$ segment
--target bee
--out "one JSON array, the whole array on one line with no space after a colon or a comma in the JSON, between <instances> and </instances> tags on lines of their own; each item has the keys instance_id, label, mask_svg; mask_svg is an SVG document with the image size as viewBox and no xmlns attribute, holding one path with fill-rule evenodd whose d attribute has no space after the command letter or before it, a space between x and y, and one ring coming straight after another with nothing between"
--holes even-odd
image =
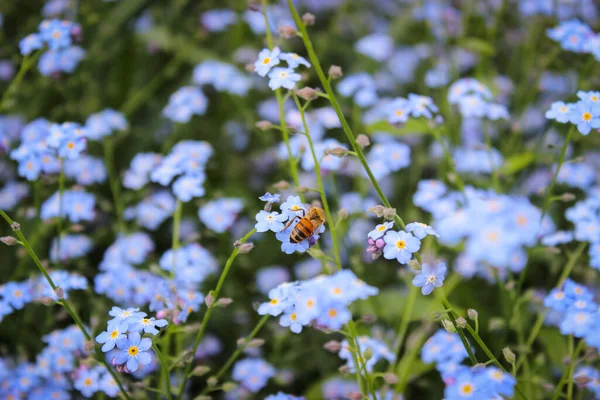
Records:
<instances>
[{"instance_id":1,"label":"bee","mask_svg":"<svg viewBox=\"0 0 600 400\"><path fill-rule=\"evenodd\" d=\"M290 242L295 244L303 242L313 236L320 228L326 220L325 214L323 209L319 207L310 207L306 213L305 210L300 210L305 214L301 217L297 215L288 222L282 231L286 230L291 225L295 222L297 218L300 218L299 222L295 225L290 234Z\"/></svg>"}]
</instances>

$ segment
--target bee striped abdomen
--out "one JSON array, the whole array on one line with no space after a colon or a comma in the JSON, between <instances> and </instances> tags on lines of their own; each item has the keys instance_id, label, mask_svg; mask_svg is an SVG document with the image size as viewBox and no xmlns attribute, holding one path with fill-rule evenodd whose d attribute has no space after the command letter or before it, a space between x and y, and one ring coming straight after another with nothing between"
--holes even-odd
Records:
<instances>
[{"instance_id":1,"label":"bee striped abdomen","mask_svg":"<svg viewBox=\"0 0 600 400\"><path fill-rule=\"evenodd\" d=\"M293 229L290 234L290 242L295 243L299 243L307 239L313 235L314 231L313 225L308 218L302 218L298 223Z\"/></svg>"}]
</instances>

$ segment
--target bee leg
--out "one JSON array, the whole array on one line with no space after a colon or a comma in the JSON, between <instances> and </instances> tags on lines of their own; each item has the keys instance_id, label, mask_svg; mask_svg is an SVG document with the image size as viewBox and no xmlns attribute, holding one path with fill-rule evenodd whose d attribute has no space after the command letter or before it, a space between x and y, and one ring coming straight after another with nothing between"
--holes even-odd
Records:
<instances>
[{"instance_id":1,"label":"bee leg","mask_svg":"<svg viewBox=\"0 0 600 400\"><path fill-rule=\"evenodd\" d=\"M304 209L296 210L290 209L288 210L297 212L302 211L302 216L299 218L303 218L306 214L306 211Z\"/></svg>"},{"instance_id":2,"label":"bee leg","mask_svg":"<svg viewBox=\"0 0 600 400\"><path fill-rule=\"evenodd\" d=\"M284 227L280 232L281 232L285 231L288 227L292 225L292 223L296 221L297 217L298 218L300 217L296 216L290 220Z\"/></svg>"}]
</instances>

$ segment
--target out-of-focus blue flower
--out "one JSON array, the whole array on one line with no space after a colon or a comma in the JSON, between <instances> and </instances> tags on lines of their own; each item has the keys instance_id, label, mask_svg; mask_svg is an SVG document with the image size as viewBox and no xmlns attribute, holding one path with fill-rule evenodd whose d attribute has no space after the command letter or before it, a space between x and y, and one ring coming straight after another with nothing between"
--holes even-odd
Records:
<instances>
[{"instance_id":1,"label":"out-of-focus blue flower","mask_svg":"<svg viewBox=\"0 0 600 400\"><path fill-rule=\"evenodd\" d=\"M64 165L64 170L65 176L74 180L78 185L87 186L97 183L104 183L107 178L107 173L106 168L102 159L86 155L82 155L77 158L72 160L65 160Z\"/></svg>"},{"instance_id":2,"label":"out-of-focus blue flower","mask_svg":"<svg viewBox=\"0 0 600 400\"><path fill-rule=\"evenodd\" d=\"M95 195L81 191L71 190L63 192L62 209L62 218L67 218L73 223L78 223L84 221L90 221L94 219L95 215L94 206L95 208ZM40 216L44 221L52 218L59 217L60 209L60 194L57 192L42 204Z\"/></svg>"},{"instance_id":3,"label":"out-of-focus blue flower","mask_svg":"<svg viewBox=\"0 0 600 400\"><path fill-rule=\"evenodd\" d=\"M574 237L573 232L569 231L557 231L552 233L541 238L541 243L546 246L556 246L560 244L564 244L573 241Z\"/></svg>"},{"instance_id":4,"label":"out-of-focus blue flower","mask_svg":"<svg viewBox=\"0 0 600 400\"><path fill-rule=\"evenodd\" d=\"M269 87L273 90L275 90L282 87L290 90L294 88L296 83L301 80L301 75L297 73L291 68L274 68L268 75L270 79L269 82Z\"/></svg>"},{"instance_id":5,"label":"out-of-focus blue flower","mask_svg":"<svg viewBox=\"0 0 600 400\"><path fill-rule=\"evenodd\" d=\"M259 270L256 275L256 284L259 291L264 294L268 294L270 290L276 287L281 284L290 280L290 275L288 271L285 267L277 266L269 266L271 267L266 267Z\"/></svg>"},{"instance_id":6,"label":"out-of-focus blue flower","mask_svg":"<svg viewBox=\"0 0 600 400\"><path fill-rule=\"evenodd\" d=\"M20 41L19 45L20 51L22 55L26 56L30 54L34 51L43 48L43 43L41 37L37 34L29 34Z\"/></svg>"},{"instance_id":7,"label":"out-of-focus blue flower","mask_svg":"<svg viewBox=\"0 0 600 400\"><path fill-rule=\"evenodd\" d=\"M246 358L235 363L232 374L232 378L245 388L253 393L256 393L266 386L269 379L275 375L275 369L270 364L263 360L258 358Z\"/></svg>"},{"instance_id":8,"label":"out-of-focus blue flower","mask_svg":"<svg viewBox=\"0 0 600 400\"><path fill-rule=\"evenodd\" d=\"M579 188L584 190L592 186L596 179L596 168L591 164L584 162L570 162L562 165L557 178L556 182Z\"/></svg>"},{"instance_id":9,"label":"out-of-focus blue flower","mask_svg":"<svg viewBox=\"0 0 600 400\"><path fill-rule=\"evenodd\" d=\"M394 359L394 355L383 341L366 336L359 336L357 339L361 356L363 356L367 350L371 351L373 355L370 359L366 360L366 368L368 372L372 372L374 367L379 361L384 359L391 363ZM356 366L354 362L354 357L350 349L349 342L345 339L341 344L341 349L338 354L340 358L346 360L346 365L352 373L356 371ZM361 374L366 373L361 369Z\"/></svg>"},{"instance_id":10,"label":"out-of-focus blue flower","mask_svg":"<svg viewBox=\"0 0 600 400\"><path fill-rule=\"evenodd\" d=\"M62 236L60 242L60 250L58 247L58 240L55 238L52 242L50 253L50 258L53 263L62 262L72 259L82 257L88 254L91 250L93 246L92 240L88 236L77 234L68 234Z\"/></svg>"},{"instance_id":11,"label":"out-of-focus blue flower","mask_svg":"<svg viewBox=\"0 0 600 400\"><path fill-rule=\"evenodd\" d=\"M92 397L94 393L99 390L100 376L98 372L95 368L79 368L76 374L76 378L74 382L74 387L84 395L84 397Z\"/></svg>"},{"instance_id":12,"label":"out-of-focus blue flower","mask_svg":"<svg viewBox=\"0 0 600 400\"><path fill-rule=\"evenodd\" d=\"M280 194L271 194L268 192L264 195L259 197L259 200L270 203L275 203L280 201Z\"/></svg>"},{"instance_id":13,"label":"out-of-focus blue flower","mask_svg":"<svg viewBox=\"0 0 600 400\"><path fill-rule=\"evenodd\" d=\"M56 50L69 47L72 43L71 36L71 29L76 25L69 21L61 21L57 19L45 20L39 26L40 38L46 42L51 50Z\"/></svg>"},{"instance_id":14,"label":"out-of-focus blue flower","mask_svg":"<svg viewBox=\"0 0 600 400\"><path fill-rule=\"evenodd\" d=\"M348 75L341 79L337 87L338 92L345 97L353 96L355 103L362 107L368 107L373 105L377 102L378 98L376 91L375 81L372 76L367 73L362 72L360 73L352 74Z\"/></svg>"},{"instance_id":15,"label":"out-of-focus blue flower","mask_svg":"<svg viewBox=\"0 0 600 400\"><path fill-rule=\"evenodd\" d=\"M204 28L210 32L220 32L224 31L231 25L235 24L237 21L237 15L233 10L227 9L214 9L203 12L200 17L200 22L203 28Z\"/></svg>"},{"instance_id":16,"label":"out-of-focus blue flower","mask_svg":"<svg viewBox=\"0 0 600 400\"><path fill-rule=\"evenodd\" d=\"M156 166L160 164L162 160L162 155L155 153L137 153L131 161L130 168L125 173L123 185L127 188L136 190L140 189L148 183L150 172L153 171Z\"/></svg>"},{"instance_id":17,"label":"out-of-focus blue flower","mask_svg":"<svg viewBox=\"0 0 600 400\"><path fill-rule=\"evenodd\" d=\"M424 239L428 235L439 237L439 236L432 227L423 223L418 222L414 222L406 225L405 230L412 233L416 237L419 239Z\"/></svg>"},{"instance_id":18,"label":"out-of-focus blue flower","mask_svg":"<svg viewBox=\"0 0 600 400\"><path fill-rule=\"evenodd\" d=\"M433 266L427 264L423 264L421 272L414 278L412 282L415 287L421 287L422 295L428 295L437 287L441 287L445 278L446 270L446 266L443 262Z\"/></svg>"},{"instance_id":19,"label":"out-of-focus blue flower","mask_svg":"<svg viewBox=\"0 0 600 400\"><path fill-rule=\"evenodd\" d=\"M588 25L579 21L579 20L574 19L562 22L556 27L546 31L548 37L553 40L560 43L560 44L563 49L575 52L584 52L584 44L588 38L594 33Z\"/></svg>"},{"instance_id":20,"label":"out-of-focus blue flower","mask_svg":"<svg viewBox=\"0 0 600 400\"><path fill-rule=\"evenodd\" d=\"M211 84L217 91L230 93L244 96L253 85L251 80L234 66L220 61L212 60L208 60L199 64L194 68L193 75L193 82L199 85Z\"/></svg>"},{"instance_id":21,"label":"out-of-focus blue flower","mask_svg":"<svg viewBox=\"0 0 600 400\"><path fill-rule=\"evenodd\" d=\"M289 68L294 69L298 67L299 65L303 65L309 68L311 67L311 64L304 58L295 53L280 53L279 58L287 62Z\"/></svg>"},{"instance_id":22,"label":"out-of-focus blue flower","mask_svg":"<svg viewBox=\"0 0 600 400\"><path fill-rule=\"evenodd\" d=\"M173 192L177 198L183 202L189 202L192 198L196 197L200 197L204 196L205 192L203 185L205 180L205 176L203 174L199 174L195 176L190 176L184 175L180 177L174 182L173 187Z\"/></svg>"},{"instance_id":23,"label":"out-of-focus blue flower","mask_svg":"<svg viewBox=\"0 0 600 400\"><path fill-rule=\"evenodd\" d=\"M9 305L13 308L18 310L23 308L26 304L32 301L32 289L30 283L27 281L23 282L8 282L1 286L0 287L0 295L2 295L3 302Z\"/></svg>"},{"instance_id":24,"label":"out-of-focus blue flower","mask_svg":"<svg viewBox=\"0 0 600 400\"><path fill-rule=\"evenodd\" d=\"M128 123L124 115L121 113L109 108L90 115L86 121L87 136L89 140L99 141L105 137L108 136L117 131L124 131L128 129Z\"/></svg>"},{"instance_id":25,"label":"out-of-focus blue flower","mask_svg":"<svg viewBox=\"0 0 600 400\"><path fill-rule=\"evenodd\" d=\"M550 110L546 111L545 115L547 119L553 119L560 123L564 123L569 122L571 112L573 105L569 103L565 103L561 101L552 103Z\"/></svg>"},{"instance_id":26,"label":"out-of-focus blue flower","mask_svg":"<svg viewBox=\"0 0 600 400\"><path fill-rule=\"evenodd\" d=\"M279 392L276 394L267 396L264 400L304 400L304 397L299 397L281 392Z\"/></svg>"},{"instance_id":27,"label":"out-of-focus blue flower","mask_svg":"<svg viewBox=\"0 0 600 400\"><path fill-rule=\"evenodd\" d=\"M222 198L210 201L201 207L198 212L198 215L201 221L210 229L219 233L223 233L231 227L235 221L239 213L245 205L241 199L233 198Z\"/></svg>"},{"instance_id":28,"label":"out-of-focus blue flower","mask_svg":"<svg viewBox=\"0 0 600 400\"><path fill-rule=\"evenodd\" d=\"M161 190L150 195L135 206L126 210L125 215L125 219L135 219L137 224L149 230L155 230L168 218L174 214L176 202L172 194L166 190Z\"/></svg>"},{"instance_id":29,"label":"out-of-focus blue flower","mask_svg":"<svg viewBox=\"0 0 600 400\"><path fill-rule=\"evenodd\" d=\"M356 42L355 47L356 51L378 61L384 61L391 56L394 47L393 40L391 37L385 34L378 33L374 33L365 36Z\"/></svg>"},{"instance_id":30,"label":"out-of-focus blue flower","mask_svg":"<svg viewBox=\"0 0 600 400\"><path fill-rule=\"evenodd\" d=\"M173 121L180 123L188 123L191 119L193 115L205 115L208 105L208 100L200 88L193 86L186 86L180 88L170 96L168 105L163 110L163 115Z\"/></svg>"}]
</instances>

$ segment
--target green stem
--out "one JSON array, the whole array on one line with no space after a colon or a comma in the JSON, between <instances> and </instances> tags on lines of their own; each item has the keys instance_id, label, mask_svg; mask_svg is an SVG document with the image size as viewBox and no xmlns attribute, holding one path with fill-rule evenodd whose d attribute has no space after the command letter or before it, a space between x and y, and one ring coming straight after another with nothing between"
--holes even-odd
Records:
<instances>
[{"instance_id":1,"label":"green stem","mask_svg":"<svg viewBox=\"0 0 600 400\"><path fill-rule=\"evenodd\" d=\"M356 375L360 388L363 383L360 371L363 370L364 374L364 380L366 385L362 385L361 394L365 395L365 393L371 393L373 400L377 400L373 391L372 382L366 367L366 362L360 350L360 345L356 328L354 321L350 321L347 325L348 331L346 338L356 350L352 353L356 371Z\"/></svg>"},{"instance_id":2,"label":"green stem","mask_svg":"<svg viewBox=\"0 0 600 400\"><path fill-rule=\"evenodd\" d=\"M235 352L232 354L224 365L214 376L218 381L228 370L231 366L239 356L245 349L247 345L258 333L262 328L269 318L271 316L268 314L263 316L255 327L249 335L244 340L243 344L239 345ZM202 394L206 394L210 388L207 387L203 389Z\"/></svg>"},{"instance_id":3,"label":"green stem","mask_svg":"<svg viewBox=\"0 0 600 400\"><path fill-rule=\"evenodd\" d=\"M174 218L173 222L172 245L171 247L172 251L172 267L174 272L176 266L176 254L179 247L180 227L181 218L182 214L182 207L183 203L179 200L177 200L173 218Z\"/></svg>"},{"instance_id":4,"label":"green stem","mask_svg":"<svg viewBox=\"0 0 600 400\"><path fill-rule=\"evenodd\" d=\"M172 400L171 387L170 382L168 365L163 355L160 351L155 343L153 342L152 347L157 355L160 364L161 374L163 377L165 386L165 390L168 400Z\"/></svg>"},{"instance_id":5,"label":"green stem","mask_svg":"<svg viewBox=\"0 0 600 400\"><path fill-rule=\"evenodd\" d=\"M368 164L360 146L356 142L354 135L341 109L341 107L332 89L329 79L325 76L318 57L315 52L311 41L305 26L300 17L291 0L287 0L288 5L296 24L300 31L302 39L307 50L311 62L326 93L329 97L329 100L335 111L342 125L343 130L353 150L357 155L362 165L380 198L385 207L391 208L391 205L374 176ZM399 227L404 229L405 225L404 221L396 214L394 218Z\"/></svg>"},{"instance_id":6,"label":"green stem","mask_svg":"<svg viewBox=\"0 0 600 400\"><path fill-rule=\"evenodd\" d=\"M399 355L408 327L411 317L414 306L415 301L419 291L419 289L413 285L411 285L407 300L397 331L398 333L396 338L396 342L393 353L396 359L389 365L388 372L395 371L399 363L400 359L400 355Z\"/></svg>"},{"instance_id":7,"label":"green stem","mask_svg":"<svg viewBox=\"0 0 600 400\"><path fill-rule=\"evenodd\" d=\"M582 242L570 256L564 269L557 283L556 288L560 288L568 277L577 261L587 246L587 242ZM530 349L537 337L543 324L543 323L548 311L546 310L538 315L538 317L525 343L525 348ZM525 355L518 360L516 370L517 368L517 372L524 361Z\"/></svg>"},{"instance_id":8,"label":"green stem","mask_svg":"<svg viewBox=\"0 0 600 400\"><path fill-rule=\"evenodd\" d=\"M497 193L501 193L501 189L500 184L497 168L494 167L493 162L493 149L489 133L489 129L487 121L483 120L483 129L485 141L489 159L492 178L492 184L494 189Z\"/></svg>"},{"instance_id":9,"label":"green stem","mask_svg":"<svg viewBox=\"0 0 600 400\"><path fill-rule=\"evenodd\" d=\"M16 76L11 82L6 90L0 99L0 111L4 110L6 100L8 100L18 88L25 75L28 71L37 61L43 52L42 50L39 50L34 53L24 57L21 64L20 68Z\"/></svg>"},{"instance_id":10,"label":"green stem","mask_svg":"<svg viewBox=\"0 0 600 400\"><path fill-rule=\"evenodd\" d=\"M436 140L442 147L447 164L453 176L456 185L463 194L465 193L465 186L463 181L461 177L456 170L454 162L447 143L443 140L439 131L440 127L436 126L430 129Z\"/></svg>"},{"instance_id":11,"label":"green stem","mask_svg":"<svg viewBox=\"0 0 600 400\"><path fill-rule=\"evenodd\" d=\"M42 265L38 257L19 227L18 229L13 228L13 230L25 248L29 255L52 289L56 293L57 286L53 281L47 271ZM79 328L87 341L93 341L93 339L88 332L79 316L67 300L63 298L57 301L58 304L62 305ZM124 397L128 400L131 400L118 378L116 374L110 367L106 361L104 356L95 345L94 348L97 361L104 365L117 384ZM15 223L4 211L0 210L0 216L7 222L9 226L13 227Z\"/></svg>"},{"instance_id":12,"label":"green stem","mask_svg":"<svg viewBox=\"0 0 600 400\"><path fill-rule=\"evenodd\" d=\"M463 345L469 356L472 365L476 365L478 362L475 356L471 347L466 338L462 329L457 326L456 320L453 310L452 312L452 307L445 296L445 295L441 294L441 300L445 310L451 310L446 314L450 317L451 322L459 336Z\"/></svg>"},{"instance_id":13,"label":"green stem","mask_svg":"<svg viewBox=\"0 0 600 400\"><path fill-rule=\"evenodd\" d=\"M576 362L579 355L584 348L585 344L585 340L580 340L575 350L571 354L571 362L568 368L564 371L562 376L555 390L552 400L557 400L561 397L562 393L562 388L567 381L570 386L570 393L568 393L567 398L570 400L572 400L572 392L573 388L572 386L573 378L573 374ZM572 336L569 337L572 339Z\"/></svg>"},{"instance_id":14,"label":"green stem","mask_svg":"<svg viewBox=\"0 0 600 400\"><path fill-rule=\"evenodd\" d=\"M58 224L57 251L58 259L60 259L61 245L61 241L63 229L64 200L65 175L64 170L64 159L60 159L59 189L59 201Z\"/></svg>"},{"instance_id":15,"label":"green stem","mask_svg":"<svg viewBox=\"0 0 600 400\"><path fill-rule=\"evenodd\" d=\"M124 207L120 195L120 181L114 168L114 145L112 137L106 137L103 142L105 162L109 178L110 186L113 198L114 206L118 224L118 229L121 233L126 231L123 218L124 216Z\"/></svg>"},{"instance_id":16,"label":"green stem","mask_svg":"<svg viewBox=\"0 0 600 400\"><path fill-rule=\"evenodd\" d=\"M338 270L342 269L338 246L336 227L334 225L333 220L328 203L322 179L320 164L319 160L317 157L316 153L306 120L305 114L305 110L301 105L299 99L294 92L293 97L299 111L303 125L305 135L309 145L315 167L315 173L321 199L326 216L331 235L335 259Z\"/></svg>"},{"instance_id":17,"label":"green stem","mask_svg":"<svg viewBox=\"0 0 600 400\"><path fill-rule=\"evenodd\" d=\"M576 127L575 125L572 125L568 132L560 153L558 165L549 188L546 195L543 205L542 215L540 221L542 221L547 211L549 204L550 204L553 191L559 173L565 158L566 152L574 131L575 131Z\"/></svg>"},{"instance_id":18,"label":"green stem","mask_svg":"<svg viewBox=\"0 0 600 400\"><path fill-rule=\"evenodd\" d=\"M467 330L479 345L490 360L499 368L506 372L506 369L502 365L496 358L484 342L476 331L467 322L466 327Z\"/></svg>"},{"instance_id":19,"label":"green stem","mask_svg":"<svg viewBox=\"0 0 600 400\"><path fill-rule=\"evenodd\" d=\"M199 330L196 336L192 351L192 359L185 367L179 388L177 399L181 399L182 398L186 383L193 366L193 361L198 347L203 337L214 308L217 302L221 290L228 273L235 259L239 253L239 247L235 247L228 260L222 272L216 287L214 291L212 291L213 300L212 304L208 307L203 319ZM243 238L239 240L239 244L245 243L257 230L253 229L246 234Z\"/></svg>"},{"instance_id":20,"label":"green stem","mask_svg":"<svg viewBox=\"0 0 600 400\"><path fill-rule=\"evenodd\" d=\"M406 355L406 358L403 359L403 363L398 364L398 368L401 370L398 373L398 382L395 387L395 393L403 393L408 382L408 376L410 372L410 368L412 364L417 357L421 349L427 338L427 334L425 332L421 332L418 337L413 344L408 347L409 349Z\"/></svg>"}]
</instances>

